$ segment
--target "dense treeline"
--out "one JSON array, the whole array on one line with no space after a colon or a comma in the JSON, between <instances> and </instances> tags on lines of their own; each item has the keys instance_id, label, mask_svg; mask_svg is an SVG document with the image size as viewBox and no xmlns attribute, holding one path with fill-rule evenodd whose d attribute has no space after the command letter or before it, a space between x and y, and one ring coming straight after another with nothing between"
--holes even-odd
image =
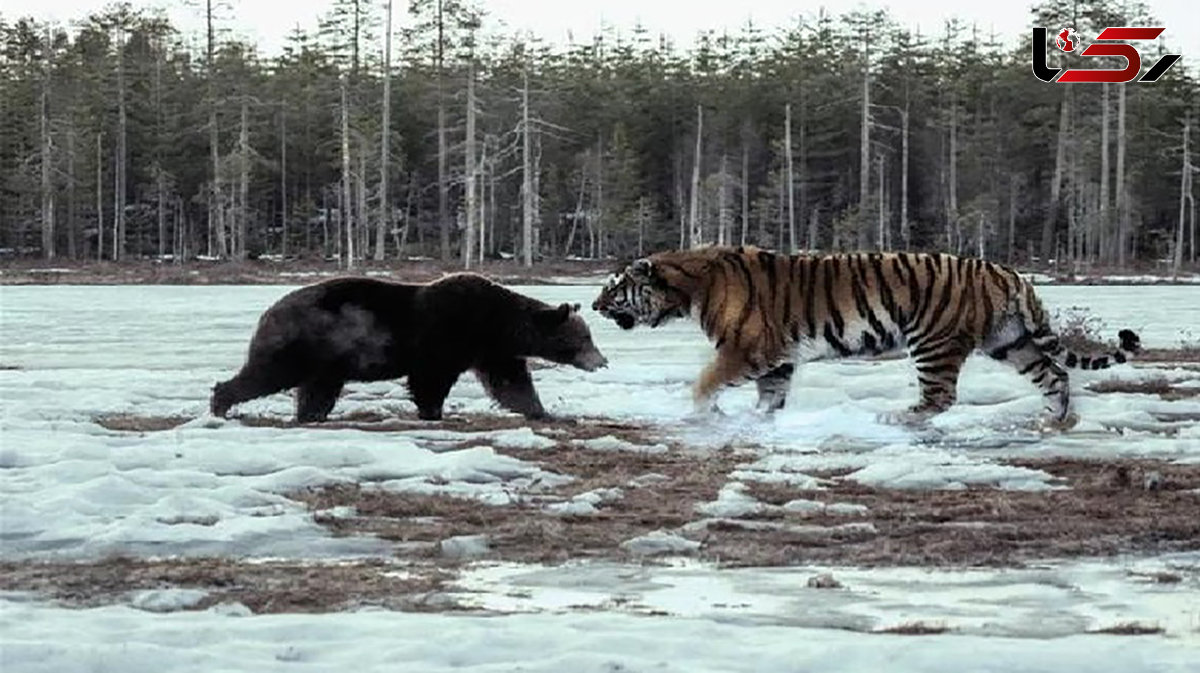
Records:
<instances>
[{"instance_id":1,"label":"dense treeline","mask_svg":"<svg viewBox=\"0 0 1200 673\"><path fill-rule=\"evenodd\" d=\"M404 6L404 30L389 3L336 0L318 32L292 34L283 53L271 59L224 35L220 7L209 0L199 6L209 28L203 35L182 35L160 16L118 4L65 28L0 15L0 245L8 255L118 260L146 256L242 258L269 255L335 258L343 262L424 255L470 263L484 256L514 255L528 263L547 258L621 256L669 246L740 241L784 249L936 248L1019 262L1034 258L1123 265L1145 258L1195 263L1195 206L1192 194L1200 89L1185 59L1155 84L1044 84L1030 74L1030 35L1018 49L951 19L939 34L919 35L898 26L885 12L807 15L787 29L765 33L751 24L680 47L644 31L608 32L562 48L488 30L489 18L465 0L420 0ZM1030 25L1073 26L1088 40L1107 25L1156 25L1147 8L1099 0L1050 0L1034 11ZM1050 60L1104 67L1103 61L1059 53L1049 44ZM1164 46L1145 47L1144 70Z\"/></svg>"}]
</instances>

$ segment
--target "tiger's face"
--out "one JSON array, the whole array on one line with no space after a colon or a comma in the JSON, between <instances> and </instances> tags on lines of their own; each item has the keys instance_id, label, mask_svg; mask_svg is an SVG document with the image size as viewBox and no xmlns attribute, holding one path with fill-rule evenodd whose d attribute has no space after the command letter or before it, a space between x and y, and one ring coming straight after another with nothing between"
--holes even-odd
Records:
<instances>
[{"instance_id":1,"label":"tiger's face","mask_svg":"<svg viewBox=\"0 0 1200 673\"><path fill-rule=\"evenodd\" d=\"M640 258L620 272L609 277L591 308L616 323L621 329L628 330L639 324L656 327L671 319L688 316L690 305L687 295L673 288L654 272L652 261Z\"/></svg>"}]
</instances>

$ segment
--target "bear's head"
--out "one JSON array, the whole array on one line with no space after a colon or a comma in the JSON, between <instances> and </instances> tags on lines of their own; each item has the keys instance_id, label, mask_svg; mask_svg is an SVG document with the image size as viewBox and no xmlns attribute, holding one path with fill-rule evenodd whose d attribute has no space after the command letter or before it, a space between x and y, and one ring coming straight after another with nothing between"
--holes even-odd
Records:
<instances>
[{"instance_id":1,"label":"bear's head","mask_svg":"<svg viewBox=\"0 0 1200 673\"><path fill-rule=\"evenodd\" d=\"M607 366L607 360L600 352L593 342L588 326L579 314L580 304L571 304L563 303L556 307L538 308L533 315L533 323L536 331L534 355L559 364L567 364L589 372Z\"/></svg>"}]
</instances>

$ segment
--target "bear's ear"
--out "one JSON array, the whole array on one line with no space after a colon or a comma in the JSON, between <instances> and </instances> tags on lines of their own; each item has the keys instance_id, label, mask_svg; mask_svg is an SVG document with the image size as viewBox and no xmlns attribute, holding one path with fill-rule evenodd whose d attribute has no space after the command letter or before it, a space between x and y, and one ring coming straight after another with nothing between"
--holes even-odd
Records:
<instances>
[{"instance_id":1,"label":"bear's ear","mask_svg":"<svg viewBox=\"0 0 1200 673\"><path fill-rule=\"evenodd\" d=\"M581 308L581 304L579 303L575 303L571 305L571 311L574 312L579 312Z\"/></svg>"},{"instance_id":2,"label":"bear's ear","mask_svg":"<svg viewBox=\"0 0 1200 673\"><path fill-rule=\"evenodd\" d=\"M653 276L654 268L651 260L647 258L640 258L630 264L628 273L632 278L640 280L648 280Z\"/></svg>"},{"instance_id":3,"label":"bear's ear","mask_svg":"<svg viewBox=\"0 0 1200 673\"><path fill-rule=\"evenodd\" d=\"M550 329L558 326L567 320L571 314L571 304L563 303L557 307L551 308L540 309L535 312L533 317L536 324L540 327Z\"/></svg>"}]
</instances>

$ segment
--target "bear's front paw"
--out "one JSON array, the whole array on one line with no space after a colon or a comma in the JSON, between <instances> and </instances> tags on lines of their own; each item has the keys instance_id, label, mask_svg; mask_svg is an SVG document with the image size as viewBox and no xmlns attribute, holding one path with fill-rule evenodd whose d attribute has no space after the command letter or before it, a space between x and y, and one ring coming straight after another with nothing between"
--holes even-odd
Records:
<instances>
[{"instance_id":1,"label":"bear's front paw","mask_svg":"<svg viewBox=\"0 0 1200 673\"><path fill-rule=\"evenodd\" d=\"M439 409L426 409L418 410L418 417L420 420L433 421L437 421L442 420L443 416L442 409L438 408Z\"/></svg>"}]
</instances>

